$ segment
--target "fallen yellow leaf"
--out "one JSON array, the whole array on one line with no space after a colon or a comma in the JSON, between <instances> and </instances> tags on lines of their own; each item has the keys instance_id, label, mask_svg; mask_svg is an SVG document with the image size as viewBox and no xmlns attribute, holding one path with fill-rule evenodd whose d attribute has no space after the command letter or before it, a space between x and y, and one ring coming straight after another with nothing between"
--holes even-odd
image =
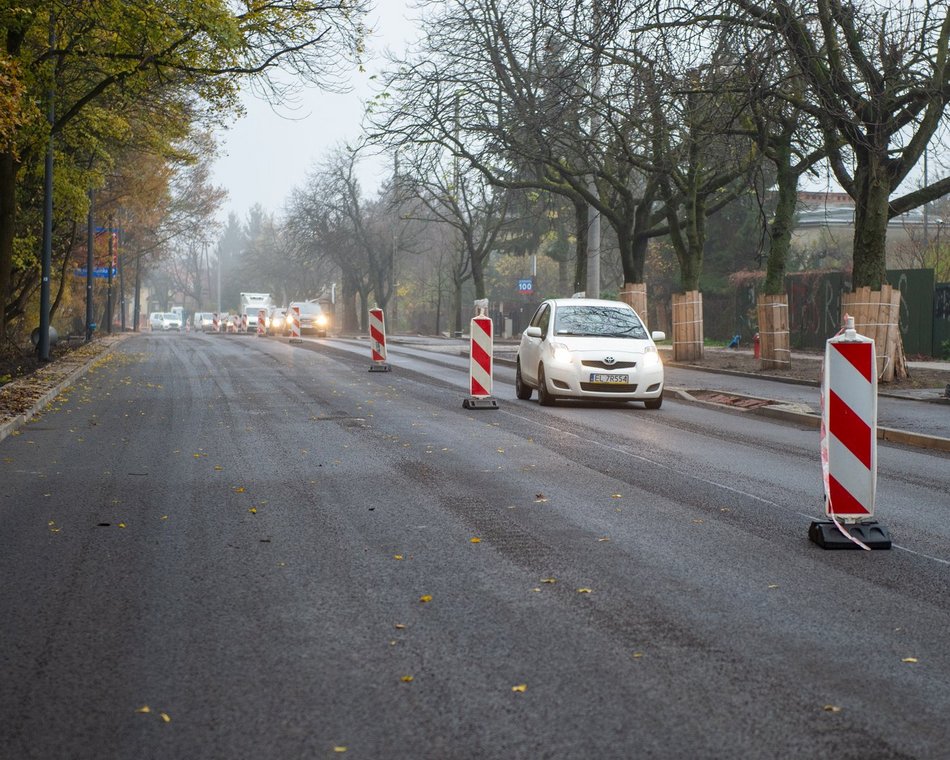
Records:
<instances>
[{"instance_id":1,"label":"fallen yellow leaf","mask_svg":"<svg viewBox=\"0 0 950 760\"><path fill-rule=\"evenodd\" d=\"M401 677L401 681L405 683L409 683L413 681L414 677L410 675L406 675Z\"/></svg>"},{"instance_id":2,"label":"fallen yellow leaf","mask_svg":"<svg viewBox=\"0 0 950 760\"><path fill-rule=\"evenodd\" d=\"M432 595L427 594L422 596L421 596L419 600L422 603L427 603L431 601L433 597L432 596Z\"/></svg>"},{"instance_id":3,"label":"fallen yellow leaf","mask_svg":"<svg viewBox=\"0 0 950 760\"><path fill-rule=\"evenodd\" d=\"M223 467L219 465L215 465L214 468L214 470L219 471L223 470Z\"/></svg>"},{"instance_id":4,"label":"fallen yellow leaf","mask_svg":"<svg viewBox=\"0 0 950 760\"><path fill-rule=\"evenodd\" d=\"M119 528L122 529L126 528L127 526L125 523L121 522L117 524Z\"/></svg>"},{"instance_id":5,"label":"fallen yellow leaf","mask_svg":"<svg viewBox=\"0 0 950 760\"><path fill-rule=\"evenodd\" d=\"M522 693L526 692L527 686L526 684L520 684L512 687L512 692Z\"/></svg>"},{"instance_id":6,"label":"fallen yellow leaf","mask_svg":"<svg viewBox=\"0 0 950 760\"><path fill-rule=\"evenodd\" d=\"M144 705L141 707L135 710L136 713L146 714L151 712L151 708L147 705Z\"/></svg>"},{"instance_id":7,"label":"fallen yellow leaf","mask_svg":"<svg viewBox=\"0 0 950 760\"><path fill-rule=\"evenodd\" d=\"M593 590L589 588L578 588L576 593L590 594Z\"/></svg>"},{"instance_id":8,"label":"fallen yellow leaf","mask_svg":"<svg viewBox=\"0 0 950 760\"><path fill-rule=\"evenodd\" d=\"M607 542L610 540L609 537L603 536L605 537L597 538L598 542Z\"/></svg>"},{"instance_id":9,"label":"fallen yellow leaf","mask_svg":"<svg viewBox=\"0 0 950 760\"><path fill-rule=\"evenodd\" d=\"M161 719L166 723L170 723L171 719L169 715L165 712L161 712L160 715Z\"/></svg>"},{"instance_id":10,"label":"fallen yellow leaf","mask_svg":"<svg viewBox=\"0 0 950 760\"><path fill-rule=\"evenodd\" d=\"M256 514L257 512L257 511L256 507L251 507L248 511L253 514Z\"/></svg>"},{"instance_id":11,"label":"fallen yellow leaf","mask_svg":"<svg viewBox=\"0 0 950 760\"><path fill-rule=\"evenodd\" d=\"M236 487L232 490L237 493L244 493L246 489L242 486L238 487Z\"/></svg>"},{"instance_id":12,"label":"fallen yellow leaf","mask_svg":"<svg viewBox=\"0 0 950 760\"><path fill-rule=\"evenodd\" d=\"M481 538L478 537L474 537L470 539L471 544L476 544L481 542Z\"/></svg>"},{"instance_id":13,"label":"fallen yellow leaf","mask_svg":"<svg viewBox=\"0 0 950 760\"><path fill-rule=\"evenodd\" d=\"M842 712L842 707L830 704L825 704L822 709L827 712L835 713Z\"/></svg>"},{"instance_id":14,"label":"fallen yellow leaf","mask_svg":"<svg viewBox=\"0 0 950 760\"><path fill-rule=\"evenodd\" d=\"M553 584L557 582L556 579L557 578L549 577L548 578L544 578L540 580L544 584Z\"/></svg>"},{"instance_id":15,"label":"fallen yellow leaf","mask_svg":"<svg viewBox=\"0 0 950 760\"><path fill-rule=\"evenodd\" d=\"M406 628L405 624L398 623L393 626L398 630L402 630Z\"/></svg>"},{"instance_id":16,"label":"fallen yellow leaf","mask_svg":"<svg viewBox=\"0 0 950 760\"><path fill-rule=\"evenodd\" d=\"M349 749L345 746L334 746L332 750L336 753L344 753Z\"/></svg>"},{"instance_id":17,"label":"fallen yellow leaf","mask_svg":"<svg viewBox=\"0 0 950 760\"><path fill-rule=\"evenodd\" d=\"M635 659L639 659L643 657L643 653L641 652L634 652L631 656Z\"/></svg>"},{"instance_id":18,"label":"fallen yellow leaf","mask_svg":"<svg viewBox=\"0 0 950 760\"><path fill-rule=\"evenodd\" d=\"M623 498L621 494L617 493L611 495L611 498L618 499Z\"/></svg>"},{"instance_id":19,"label":"fallen yellow leaf","mask_svg":"<svg viewBox=\"0 0 950 760\"><path fill-rule=\"evenodd\" d=\"M918 659L914 657L907 657L902 659L903 664L904 663L918 663Z\"/></svg>"},{"instance_id":20,"label":"fallen yellow leaf","mask_svg":"<svg viewBox=\"0 0 950 760\"><path fill-rule=\"evenodd\" d=\"M394 559L397 560L402 560L404 559L403 555L399 554L395 555L394 554Z\"/></svg>"},{"instance_id":21,"label":"fallen yellow leaf","mask_svg":"<svg viewBox=\"0 0 950 760\"><path fill-rule=\"evenodd\" d=\"M774 589L779 588L779 585L777 584L770 584L766 587L769 589Z\"/></svg>"}]
</instances>

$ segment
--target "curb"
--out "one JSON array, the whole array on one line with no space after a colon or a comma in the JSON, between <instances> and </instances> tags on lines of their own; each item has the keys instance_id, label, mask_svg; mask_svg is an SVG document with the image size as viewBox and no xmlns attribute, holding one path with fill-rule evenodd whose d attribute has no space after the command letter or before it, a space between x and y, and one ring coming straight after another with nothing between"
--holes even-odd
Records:
<instances>
[{"instance_id":1,"label":"curb","mask_svg":"<svg viewBox=\"0 0 950 760\"><path fill-rule=\"evenodd\" d=\"M806 412L795 408L796 404L776 402L771 405L745 409L696 398L688 390L669 387L675 396L681 400L710 407L722 411L728 411L739 414L753 414L818 429L821 425L821 416L812 412ZM950 438L935 436L880 426L877 426L877 439L932 450L950 452ZM735 397L770 401L774 400L732 392L720 392Z\"/></svg>"},{"instance_id":2,"label":"curb","mask_svg":"<svg viewBox=\"0 0 950 760\"><path fill-rule=\"evenodd\" d=\"M102 350L87 359L80 365L70 372L53 387L36 400L28 410L10 419L0 423L0 441L17 431L39 413L65 389L87 373L92 365L96 362L112 353L119 344L136 333L121 333L109 339L100 339ZM16 384L16 380L9 385ZM109 340L108 345L104 342Z\"/></svg>"}]
</instances>

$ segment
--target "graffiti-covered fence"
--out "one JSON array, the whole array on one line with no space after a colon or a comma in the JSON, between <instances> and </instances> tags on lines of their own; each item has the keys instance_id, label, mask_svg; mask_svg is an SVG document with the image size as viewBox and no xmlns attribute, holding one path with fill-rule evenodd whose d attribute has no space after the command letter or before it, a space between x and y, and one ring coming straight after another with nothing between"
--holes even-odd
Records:
<instances>
[{"instance_id":1,"label":"graffiti-covered fence","mask_svg":"<svg viewBox=\"0 0 950 760\"><path fill-rule=\"evenodd\" d=\"M933 327L933 356L943 358L950 358L950 282L936 285L934 292Z\"/></svg>"},{"instance_id":2,"label":"graffiti-covered fence","mask_svg":"<svg viewBox=\"0 0 950 760\"><path fill-rule=\"evenodd\" d=\"M827 339L835 334L840 327L842 294L852 290L851 275L838 272L824 273L798 273L787 276L786 285L789 301L791 340L793 347L822 349ZM899 325L905 353L909 355L930 355L934 353L934 270L890 270L886 273L887 283L902 293Z\"/></svg>"}]
</instances>

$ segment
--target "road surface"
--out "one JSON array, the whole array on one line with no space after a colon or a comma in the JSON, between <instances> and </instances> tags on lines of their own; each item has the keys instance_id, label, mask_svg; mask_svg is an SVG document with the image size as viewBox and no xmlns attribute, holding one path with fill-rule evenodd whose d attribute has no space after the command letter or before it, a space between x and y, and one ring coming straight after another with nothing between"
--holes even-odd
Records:
<instances>
[{"instance_id":1,"label":"road surface","mask_svg":"<svg viewBox=\"0 0 950 760\"><path fill-rule=\"evenodd\" d=\"M668 400L658 412L635 405L560 404L550 409L515 400L509 368L496 372L497 411L464 411L465 362L406 347L391 354L392 373L369 373L369 352L342 341L308 341L301 345L250 336L156 334L131 338L35 421L0 443L0 620L0 758L18 758L390 758L945 757L950 739L950 544L947 455L885 444L879 448L878 512L898 544L891 552L824 552L806 540L808 522L820 512L821 487L815 430Z\"/></svg>"}]
</instances>

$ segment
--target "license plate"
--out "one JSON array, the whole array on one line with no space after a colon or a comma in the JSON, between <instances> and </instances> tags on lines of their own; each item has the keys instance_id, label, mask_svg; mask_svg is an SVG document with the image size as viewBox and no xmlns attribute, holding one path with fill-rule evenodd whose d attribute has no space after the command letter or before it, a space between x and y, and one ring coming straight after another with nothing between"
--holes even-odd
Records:
<instances>
[{"instance_id":1,"label":"license plate","mask_svg":"<svg viewBox=\"0 0 950 760\"><path fill-rule=\"evenodd\" d=\"M625 374L621 375L597 373L592 373L590 376L590 382L598 384L629 384L629 375Z\"/></svg>"}]
</instances>

